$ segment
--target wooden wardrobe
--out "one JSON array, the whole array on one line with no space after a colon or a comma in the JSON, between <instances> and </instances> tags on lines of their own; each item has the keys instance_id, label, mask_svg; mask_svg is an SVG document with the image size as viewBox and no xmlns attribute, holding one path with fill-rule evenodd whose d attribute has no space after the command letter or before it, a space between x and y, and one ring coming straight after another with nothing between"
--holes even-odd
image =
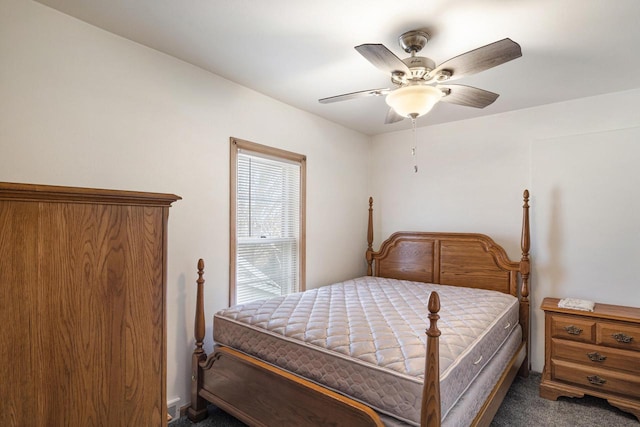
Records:
<instances>
[{"instance_id":1,"label":"wooden wardrobe","mask_svg":"<svg viewBox=\"0 0 640 427\"><path fill-rule=\"evenodd\" d=\"M0 410L4 424L11 426L166 426L166 327L165 323L167 222L170 204L181 198L176 195L6 183L0 183Z\"/></svg>"}]
</instances>

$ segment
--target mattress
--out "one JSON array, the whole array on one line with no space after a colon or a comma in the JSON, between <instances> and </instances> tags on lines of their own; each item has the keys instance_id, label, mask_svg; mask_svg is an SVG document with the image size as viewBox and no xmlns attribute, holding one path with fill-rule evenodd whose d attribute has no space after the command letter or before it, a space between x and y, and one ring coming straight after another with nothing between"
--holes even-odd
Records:
<instances>
[{"instance_id":1,"label":"mattress","mask_svg":"<svg viewBox=\"0 0 640 427\"><path fill-rule=\"evenodd\" d=\"M503 373L504 369L519 350L523 352L526 351L522 344L522 337L521 328L517 327L512 332L503 345L494 356L491 361L487 363L483 369L453 407L442 421L442 427L454 427L467 426L471 425L476 416L479 412ZM406 427L410 425L388 415L379 413L380 419L386 427Z\"/></svg>"},{"instance_id":2,"label":"mattress","mask_svg":"<svg viewBox=\"0 0 640 427\"><path fill-rule=\"evenodd\" d=\"M427 304L431 291L438 290L441 302L439 328L442 333L440 340L440 370L442 413L444 419L474 379L493 357L517 326L518 318L518 300L513 296L493 291L431 284L367 276L303 292L232 307L214 314L214 339L217 344L228 346L294 373L367 404L377 411L411 425L419 425L428 317Z\"/></svg>"}]
</instances>

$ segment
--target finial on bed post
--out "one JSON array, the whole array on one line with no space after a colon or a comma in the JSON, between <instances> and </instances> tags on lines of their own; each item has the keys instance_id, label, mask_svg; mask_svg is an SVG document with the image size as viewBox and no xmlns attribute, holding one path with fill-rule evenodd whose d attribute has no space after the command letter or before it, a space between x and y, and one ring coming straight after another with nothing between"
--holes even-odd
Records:
<instances>
[{"instance_id":1,"label":"finial on bed post","mask_svg":"<svg viewBox=\"0 0 640 427\"><path fill-rule=\"evenodd\" d=\"M368 226L367 239L368 243L368 247L366 253L366 258L368 266L367 269L367 275L370 276L373 274L372 267L373 256L372 258L373 248L372 246L373 242L373 207L372 209L373 202L373 198L369 196L369 207Z\"/></svg>"},{"instance_id":2,"label":"finial on bed post","mask_svg":"<svg viewBox=\"0 0 640 427\"><path fill-rule=\"evenodd\" d=\"M520 271L522 280L522 284L520 292L520 320L523 330L523 340L527 345L525 359L520 369L519 374L524 377L528 376L529 370L529 327L530 312L529 291L530 269L530 261L529 257L530 243L529 206L529 191L525 189L523 195L524 202L523 207L523 217L521 242L522 256L520 264Z\"/></svg>"},{"instance_id":3,"label":"finial on bed post","mask_svg":"<svg viewBox=\"0 0 640 427\"><path fill-rule=\"evenodd\" d=\"M206 358L206 354L203 349L203 342L205 335L205 322L203 292L203 286L205 282L203 277L204 273L204 263L203 259L199 259L197 266L198 271L196 308L194 332L195 342L195 349L192 356L191 397L191 404L187 411L189 419L194 422L202 420L207 417L207 403L203 398L198 395L198 389L200 388L202 380L202 372L199 363Z\"/></svg>"},{"instance_id":4,"label":"finial on bed post","mask_svg":"<svg viewBox=\"0 0 640 427\"><path fill-rule=\"evenodd\" d=\"M437 326L437 322L440 317L438 313L440 309L440 302L438 293L433 291L430 296L428 304L430 322L429 327L426 331L427 339L427 343L422 401L421 414L421 427L439 427L441 424L441 407L440 390L439 367L439 337L441 333Z\"/></svg>"}]
</instances>

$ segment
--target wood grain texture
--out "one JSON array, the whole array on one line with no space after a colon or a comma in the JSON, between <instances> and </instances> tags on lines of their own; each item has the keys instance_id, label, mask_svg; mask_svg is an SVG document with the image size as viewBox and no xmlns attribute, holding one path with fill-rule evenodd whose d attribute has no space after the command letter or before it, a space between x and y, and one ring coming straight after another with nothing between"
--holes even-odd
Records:
<instances>
[{"instance_id":1,"label":"wood grain texture","mask_svg":"<svg viewBox=\"0 0 640 427\"><path fill-rule=\"evenodd\" d=\"M640 307L635 307L596 303L594 308L593 315L599 319L608 319L620 321L629 322L640 325ZM582 312L566 308L558 308L559 298L544 298L541 309L548 312L574 314L582 314L589 317L590 312Z\"/></svg>"},{"instance_id":2,"label":"wood grain texture","mask_svg":"<svg viewBox=\"0 0 640 427\"><path fill-rule=\"evenodd\" d=\"M577 364L560 360L552 360L552 376L557 380L566 382L581 386L586 389L594 390L598 392L622 395L631 398L640 399L640 377L634 375L630 375L614 370L591 367L587 367L581 364ZM590 394L590 391L585 390L585 394Z\"/></svg>"},{"instance_id":3,"label":"wood grain texture","mask_svg":"<svg viewBox=\"0 0 640 427\"><path fill-rule=\"evenodd\" d=\"M453 103L453 104L477 108L484 108L494 102L500 95L483 89L464 85L439 85L436 87L447 94L441 98L441 102Z\"/></svg>"},{"instance_id":4,"label":"wood grain texture","mask_svg":"<svg viewBox=\"0 0 640 427\"><path fill-rule=\"evenodd\" d=\"M602 321L597 323L596 330L596 341L598 344L624 349L640 351L640 325L636 326L632 325L612 322L606 322Z\"/></svg>"},{"instance_id":5,"label":"wood grain texture","mask_svg":"<svg viewBox=\"0 0 640 427\"><path fill-rule=\"evenodd\" d=\"M204 260L200 258L197 265L198 278L197 281L197 301L194 326L195 348L192 355L192 362L191 385L190 391L191 403L188 409L188 413L189 419L195 422L200 421L208 416L207 403L205 399L199 395L199 391L203 386L204 377L199 363L206 361L206 354L203 348L206 327L204 309Z\"/></svg>"},{"instance_id":6,"label":"wood grain texture","mask_svg":"<svg viewBox=\"0 0 640 427\"><path fill-rule=\"evenodd\" d=\"M18 343L26 342L23 357L30 362L17 372L21 379L10 382L19 390L23 387L31 391L22 397L22 405L29 410L17 415L9 425L86 426L166 425L166 402L165 261L166 226L168 211L165 194L155 204L150 193L144 193L144 202L129 205L124 202L141 197L138 193L76 189L58 187L18 185L22 198L16 198L16 185L0 186L0 236L14 236L13 226L6 219L20 220L22 225L16 228L27 245L12 244L8 250L2 237L0 245L4 260L14 266L12 276L29 278L21 292L25 304L12 312L6 323L16 325L22 336ZM3 293L13 285L8 277L1 276ZM12 357L2 354L2 366L13 366ZM102 195L108 195L104 203L99 202ZM63 201L66 195L71 195L68 202ZM25 315L29 324L22 325ZM21 262L27 256L29 263Z\"/></svg>"},{"instance_id":7,"label":"wood grain texture","mask_svg":"<svg viewBox=\"0 0 640 427\"><path fill-rule=\"evenodd\" d=\"M125 282L124 348L125 386L124 413L131 414L126 425L161 425L166 418L165 357L165 293L163 273L163 257L164 209L156 209L145 207L128 207L127 212L127 228L128 244L124 249L129 256L125 258L126 266L123 277Z\"/></svg>"},{"instance_id":8,"label":"wood grain texture","mask_svg":"<svg viewBox=\"0 0 640 427\"><path fill-rule=\"evenodd\" d=\"M311 382L231 349L220 346L207 362L206 368L211 374L204 379L202 395L217 405L250 425L311 427L318 426L383 427L382 423L374 411L362 404L319 386ZM265 390L271 391L265 395Z\"/></svg>"},{"instance_id":9,"label":"wood grain texture","mask_svg":"<svg viewBox=\"0 0 640 427\"><path fill-rule=\"evenodd\" d=\"M425 373L423 386L420 425L423 427L439 426L441 421L440 377L439 376L440 369L439 358L439 339L441 332L438 328L437 323L439 319L440 303L438 292L432 292L428 301L429 319L429 327L426 331L427 339L425 363Z\"/></svg>"},{"instance_id":10,"label":"wood grain texture","mask_svg":"<svg viewBox=\"0 0 640 427\"><path fill-rule=\"evenodd\" d=\"M43 394L36 402L39 425L46 424L47 420L54 419L69 425L96 425L103 419L113 422L108 413L123 413L118 404L122 399L112 402L113 395L124 394L123 380L117 368L122 364L119 338L123 335L123 315L124 297L122 280L119 276L123 266L121 242L120 210L111 211L104 206L48 203L40 212L39 227L47 234L41 233L39 244L39 273L36 303L37 316L34 321L32 341L39 353L47 356L37 358L34 365L37 388ZM101 386L98 392L93 385L95 380ZM111 239L116 239L115 245L111 245Z\"/></svg>"},{"instance_id":11,"label":"wood grain texture","mask_svg":"<svg viewBox=\"0 0 640 427\"><path fill-rule=\"evenodd\" d=\"M592 319L579 318L563 315L555 315L551 317L551 337L558 337L570 340L579 341L589 343L595 343L596 322Z\"/></svg>"},{"instance_id":12,"label":"wood grain texture","mask_svg":"<svg viewBox=\"0 0 640 427\"><path fill-rule=\"evenodd\" d=\"M365 257L368 265L367 270L367 275L373 275L372 268L372 259L371 255L373 252L373 248L372 246L374 237L373 224L373 198L369 197L368 221L367 236L367 248Z\"/></svg>"},{"instance_id":13,"label":"wood grain texture","mask_svg":"<svg viewBox=\"0 0 640 427\"><path fill-rule=\"evenodd\" d=\"M640 376L640 352L626 350L614 348L609 348L603 349L601 346L585 344L562 339L552 339L552 345L554 349L554 354L557 358L577 363L581 363L597 367L609 368L628 372Z\"/></svg>"},{"instance_id":14,"label":"wood grain texture","mask_svg":"<svg viewBox=\"0 0 640 427\"><path fill-rule=\"evenodd\" d=\"M520 263L510 261L504 250L486 235L467 233L399 232L392 235L383 242L379 251L370 254L374 264L374 276L387 277L439 284L489 289L517 296L516 282L512 278L520 269Z\"/></svg>"},{"instance_id":15,"label":"wood grain texture","mask_svg":"<svg viewBox=\"0 0 640 427\"><path fill-rule=\"evenodd\" d=\"M4 422L11 426L18 426L31 416L36 395L34 380L34 373L31 369L32 359L39 356L33 350L29 340L30 320L35 314L33 290L37 280L37 252L36 235L28 232L31 224L37 225L38 206L31 203L16 202L9 205L0 201L0 305L0 322L2 329L0 336L0 413L4 414Z\"/></svg>"},{"instance_id":16,"label":"wood grain texture","mask_svg":"<svg viewBox=\"0 0 640 427\"><path fill-rule=\"evenodd\" d=\"M431 74L436 75L443 70L449 71L452 75L447 81L451 81L489 69L522 56L521 47L515 42L510 39L506 38L464 53L445 61L438 66Z\"/></svg>"},{"instance_id":17,"label":"wood grain texture","mask_svg":"<svg viewBox=\"0 0 640 427\"><path fill-rule=\"evenodd\" d=\"M545 311L545 362L540 389L541 397L554 400L561 396L582 397L586 394L606 399L613 405L636 416L640 421L640 346L635 340L640 339L640 309L632 307L596 304L593 312L573 310L558 307L559 298L544 298L541 308Z\"/></svg>"},{"instance_id":18,"label":"wood grain texture","mask_svg":"<svg viewBox=\"0 0 640 427\"><path fill-rule=\"evenodd\" d=\"M113 190L88 188L57 186L14 183L0 182L0 196L1 200L62 202L110 204L132 206L151 206L168 207L174 202L181 199L181 197L171 194Z\"/></svg>"}]
</instances>

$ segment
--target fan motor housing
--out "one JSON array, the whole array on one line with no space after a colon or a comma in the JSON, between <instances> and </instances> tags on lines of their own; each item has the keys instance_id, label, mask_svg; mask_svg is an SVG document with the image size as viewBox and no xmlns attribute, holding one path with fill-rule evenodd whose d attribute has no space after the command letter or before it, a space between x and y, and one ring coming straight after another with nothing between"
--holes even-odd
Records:
<instances>
[{"instance_id":1,"label":"fan motor housing","mask_svg":"<svg viewBox=\"0 0 640 427\"><path fill-rule=\"evenodd\" d=\"M403 61L411 71L410 79L421 79L430 72L436 67L435 63L432 59L425 57L416 56L412 56L405 59Z\"/></svg>"}]
</instances>

